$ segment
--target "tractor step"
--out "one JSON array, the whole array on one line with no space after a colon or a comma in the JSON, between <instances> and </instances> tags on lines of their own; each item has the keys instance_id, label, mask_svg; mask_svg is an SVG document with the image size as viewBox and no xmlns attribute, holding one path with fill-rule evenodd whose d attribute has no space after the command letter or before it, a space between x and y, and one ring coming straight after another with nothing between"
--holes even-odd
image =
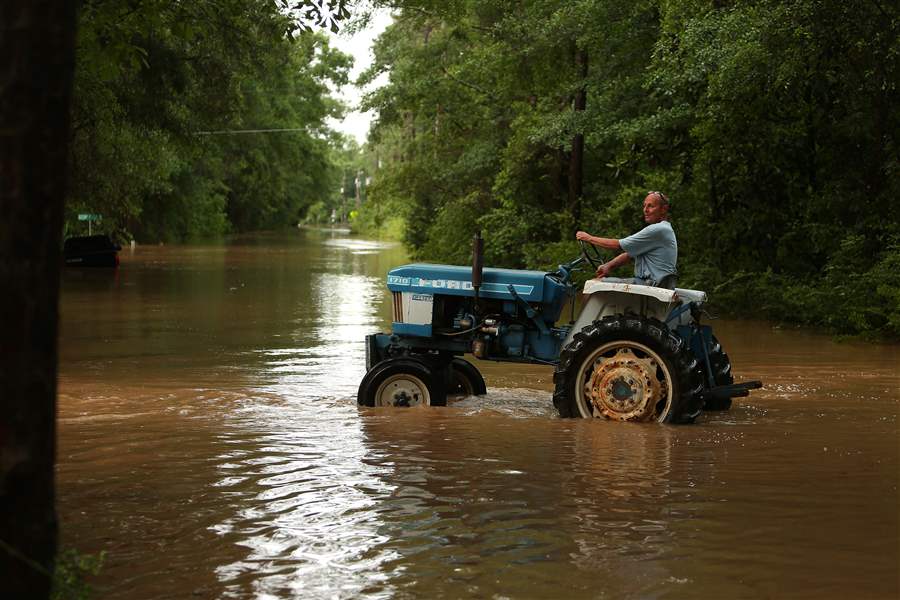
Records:
<instances>
[{"instance_id":1,"label":"tractor step","mask_svg":"<svg viewBox=\"0 0 900 600\"><path fill-rule=\"evenodd\" d=\"M705 390L702 394L704 401L713 400L723 400L729 398L740 397L744 397L749 395L750 390L754 389L758 389L762 387L762 381L756 380L742 383L719 386Z\"/></svg>"}]
</instances>

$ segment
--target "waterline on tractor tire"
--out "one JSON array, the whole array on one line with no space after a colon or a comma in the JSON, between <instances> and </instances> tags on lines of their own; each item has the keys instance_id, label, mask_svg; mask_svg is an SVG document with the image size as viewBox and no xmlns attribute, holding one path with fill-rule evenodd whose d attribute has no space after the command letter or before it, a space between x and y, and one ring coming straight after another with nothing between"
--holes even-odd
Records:
<instances>
[{"instance_id":1,"label":"waterline on tractor tire","mask_svg":"<svg viewBox=\"0 0 900 600\"><path fill-rule=\"evenodd\" d=\"M384 360L367 372L360 384L357 397L358 404L371 407L385 406L390 407L404 407L420 405L429 406L446 406L447 394L445 373L439 368L420 359L403 357Z\"/></svg>"}]
</instances>

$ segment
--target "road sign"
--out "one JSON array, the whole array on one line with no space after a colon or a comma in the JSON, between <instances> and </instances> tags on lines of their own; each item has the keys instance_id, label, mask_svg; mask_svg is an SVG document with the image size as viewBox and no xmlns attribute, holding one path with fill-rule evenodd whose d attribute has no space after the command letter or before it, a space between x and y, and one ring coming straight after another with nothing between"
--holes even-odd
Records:
<instances>
[{"instance_id":1,"label":"road sign","mask_svg":"<svg viewBox=\"0 0 900 600\"><path fill-rule=\"evenodd\" d=\"M78 213L78 221L87 221L89 228L89 235L93 234L92 233L92 223L95 221L101 221L103 216L99 214L87 213Z\"/></svg>"}]
</instances>

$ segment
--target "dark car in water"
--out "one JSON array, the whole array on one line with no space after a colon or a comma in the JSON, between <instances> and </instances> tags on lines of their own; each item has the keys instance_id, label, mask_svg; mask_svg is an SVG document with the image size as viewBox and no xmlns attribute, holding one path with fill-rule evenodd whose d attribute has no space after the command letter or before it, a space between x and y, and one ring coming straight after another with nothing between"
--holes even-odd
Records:
<instances>
[{"instance_id":1,"label":"dark car in water","mask_svg":"<svg viewBox=\"0 0 900 600\"><path fill-rule=\"evenodd\" d=\"M101 234L96 235L73 237L65 240L63 249L64 261L67 266L86 267L117 267L119 263L118 253L122 247L111 240L109 235Z\"/></svg>"}]
</instances>

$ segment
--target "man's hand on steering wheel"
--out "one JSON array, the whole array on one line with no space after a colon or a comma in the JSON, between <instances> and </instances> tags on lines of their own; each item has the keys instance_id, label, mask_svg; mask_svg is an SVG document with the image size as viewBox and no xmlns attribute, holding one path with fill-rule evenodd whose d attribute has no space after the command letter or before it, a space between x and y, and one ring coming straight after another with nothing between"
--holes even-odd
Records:
<instances>
[{"instance_id":1,"label":"man's hand on steering wheel","mask_svg":"<svg viewBox=\"0 0 900 600\"><path fill-rule=\"evenodd\" d=\"M581 247L581 254L589 264L596 269L598 269L602 266L604 262L599 250L596 246L587 242L580 234L585 232L578 232L577 238ZM586 233L584 235L590 237Z\"/></svg>"}]
</instances>

